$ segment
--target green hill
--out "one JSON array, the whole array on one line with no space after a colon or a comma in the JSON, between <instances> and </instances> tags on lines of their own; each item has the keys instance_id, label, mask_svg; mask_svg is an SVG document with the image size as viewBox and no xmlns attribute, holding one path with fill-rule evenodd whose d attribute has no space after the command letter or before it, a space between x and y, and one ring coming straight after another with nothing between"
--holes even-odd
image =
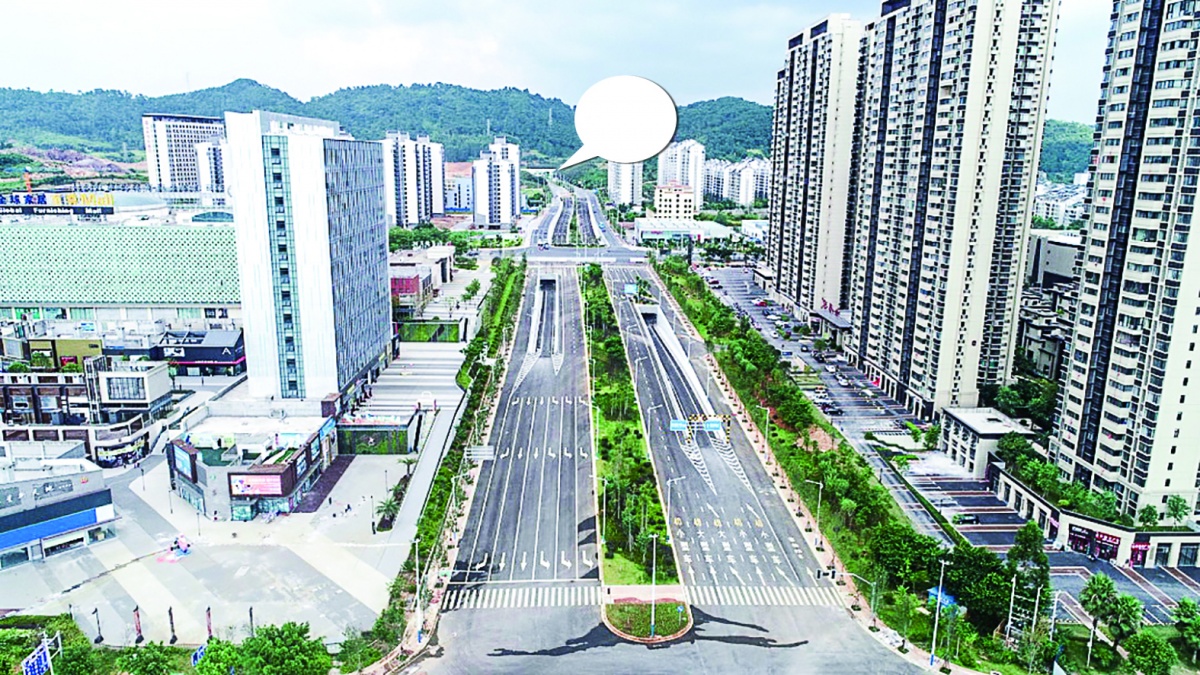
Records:
<instances>
[{"instance_id":1,"label":"green hill","mask_svg":"<svg viewBox=\"0 0 1200 675\"><path fill-rule=\"evenodd\" d=\"M1087 172L1090 155L1093 145L1093 128L1085 124L1055 120L1046 120L1040 159L1040 171L1046 172L1050 180L1062 183L1072 183L1074 173Z\"/></svg>"},{"instance_id":2,"label":"green hill","mask_svg":"<svg viewBox=\"0 0 1200 675\"><path fill-rule=\"evenodd\" d=\"M91 152L109 152L142 149L141 114L155 112L219 116L226 111L268 110L336 120L359 139L381 138L388 129L426 134L445 145L447 161L465 161L475 157L494 135L506 135L522 146L524 156L532 163L549 163L567 158L579 145L573 124L573 109L561 101L514 88L486 91L445 84L402 86L382 85L346 88L304 103L279 90L243 78L223 86L154 98L106 89L76 94L0 88L0 138L42 147L53 146ZM709 156L739 159L748 152L767 154L770 129L770 108L743 100L729 97L681 106L678 138L697 138L709 147Z\"/></svg>"}]
</instances>

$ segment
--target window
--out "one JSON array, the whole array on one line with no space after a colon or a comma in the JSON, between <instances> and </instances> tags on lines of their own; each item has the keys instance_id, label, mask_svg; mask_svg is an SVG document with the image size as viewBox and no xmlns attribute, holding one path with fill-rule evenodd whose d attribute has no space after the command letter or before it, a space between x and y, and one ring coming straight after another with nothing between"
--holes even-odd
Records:
<instances>
[{"instance_id":1,"label":"window","mask_svg":"<svg viewBox=\"0 0 1200 675\"><path fill-rule=\"evenodd\" d=\"M141 377L108 377L107 381L108 399L115 401L144 401L146 397L144 382Z\"/></svg>"}]
</instances>

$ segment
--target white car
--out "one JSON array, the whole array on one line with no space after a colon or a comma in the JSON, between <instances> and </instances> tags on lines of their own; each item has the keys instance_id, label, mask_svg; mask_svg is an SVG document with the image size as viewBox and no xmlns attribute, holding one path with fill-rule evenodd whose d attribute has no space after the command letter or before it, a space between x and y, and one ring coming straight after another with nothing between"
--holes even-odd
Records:
<instances>
[{"instance_id":1,"label":"white car","mask_svg":"<svg viewBox=\"0 0 1200 675\"><path fill-rule=\"evenodd\" d=\"M833 365L826 365L825 368L828 373L835 373L838 371L837 366Z\"/></svg>"}]
</instances>

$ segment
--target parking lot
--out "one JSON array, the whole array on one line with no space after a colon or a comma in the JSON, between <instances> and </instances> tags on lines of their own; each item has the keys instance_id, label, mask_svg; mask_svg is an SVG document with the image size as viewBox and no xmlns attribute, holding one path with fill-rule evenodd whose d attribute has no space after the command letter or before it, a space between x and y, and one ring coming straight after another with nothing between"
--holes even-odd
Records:
<instances>
[{"instance_id":1,"label":"parking lot","mask_svg":"<svg viewBox=\"0 0 1200 675\"><path fill-rule=\"evenodd\" d=\"M889 398L836 354L815 355L812 340L793 331L786 339L775 322L783 322L794 328L805 322L790 316L786 321L779 305L770 303L766 291L753 284L751 268L716 268L699 270L719 283L711 287L722 301L750 319L754 328L787 359L813 367L817 380L806 392L826 413L831 421L879 474L883 482L919 530L949 545L948 538L892 468L874 451L877 444L865 438L868 432L879 438L901 443L908 434L908 423L916 421L907 410ZM971 544L1005 555L1025 520L991 491L986 481L976 479L941 452L931 452L912 462L904 478L949 520L965 520L954 525ZM1082 621L1085 615L1076 598L1089 576L1102 572L1113 578L1119 593L1129 593L1143 602L1147 622L1154 624L1171 623L1170 612L1180 597L1200 598L1200 567L1143 569L1120 566L1069 550L1061 551L1047 547L1054 587L1062 591L1060 613Z\"/></svg>"},{"instance_id":2,"label":"parking lot","mask_svg":"<svg viewBox=\"0 0 1200 675\"><path fill-rule=\"evenodd\" d=\"M945 454L927 453L912 463L906 476L911 484L942 513L972 545L985 547L1003 556L1011 548L1017 532L1026 520L1004 503L990 490L986 481L975 479ZM1138 598L1144 605L1146 622L1153 624L1169 624L1171 611L1180 597L1200 597L1200 568L1193 567L1144 569L1117 565L1069 550L1060 550L1046 546L1054 589L1065 591L1060 610L1075 620L1083 621L1084 614L1077 598L1088 578L1102 571L1114 580L1118 593L1128 593ZM974 522L962 522L964 515Z\"/></svg>"}]
</instances>

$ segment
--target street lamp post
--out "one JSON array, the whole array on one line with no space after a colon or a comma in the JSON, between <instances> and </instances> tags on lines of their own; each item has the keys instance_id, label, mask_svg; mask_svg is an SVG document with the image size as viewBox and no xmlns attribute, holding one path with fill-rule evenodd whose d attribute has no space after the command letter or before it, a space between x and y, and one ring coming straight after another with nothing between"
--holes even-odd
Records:
<instances>
[{"instance_id":1,"label":"street lamp post","mask_svg":"<svg viewBox=\"0 0 1200 675\"><path fill-rule=\"evenodd\" d=\"M762 409L766 413L764 435L765 451L768 465L771 465L771 456L769 443L771 427L770 410L767 406L757 405L755 407Z\"/></svg>"},{"instance_id":2,"label":"street lamp post","mask_svg":"<svg viewBox=\"0 0 1200 675\"><path fill-rule=\"evenodd\" d=\"M934 666L935 660L937 643L936 642L941 609L943 602L943 587L945 567L949 564L949 560L940 560L941 570L939 576L938 592L935 604L935 620L933 632L933 639L931 645L930 667Z\"/></svg>"},{"instance_id":3,"label":"street lamp post","mask_svg":"<svg viewBox=\"0 0 1200 675\"><path fill-rule=\"evenodd\" d=\"M414 539L412 543L414 547L415 564L416 574L416 598L417 630L417 645L420 646L423 628L422 604L423 596L423 580L419 560L419 539Z\"/></svg>"},{"instance_id":4,"label":"street lamp post","mask_svg":"<svg viewBox=\"0 0 1200 675\"><path fill-rule=\"evenodd\" d=\"M875 582L872 582L854 573L848 571L844 573L870 585L872 592L871 597L872 625L875 626L877 618L876 614L877 602L877 587Z\"/></svg>"},{"instance_id":5,"label":"street lamp post","mask_svg":"<svg viewBox=\"0 0 1200 675\"><path fill-rule=\"evenodd\" d=\"M144 467L139 466L142 483L143 492L147 491L146 490L145 471Z\"/></svg>"},{"instance_id":6,"label":"street lamp post","mask_svg":"<svg viewBox=\"0 0 1200 675\"><path fill-rule=\"evenodd\" d=\"M816 518L817 548L818 551L823 551L821 531L821 520L820 516L821 512L821 506L823 490L823 482L814 481L806 478L804 482L818 485L818 498Z\"/></svg>"},{"instance_id":7,"label":"street lamp post","mask_svg":"<svg viewBox=\"0 0 1200 675\"><path fill-rule=\"evenodd\" d=\"M667 533L667 541L670 542L671 529L670 525L671 511L671 487L673 483L683 479L682 475L674 478L667 480L666 484L667 488L667 513L665 518Z\"/></svg>"},{"instance_id":8,"label":"street lamp post","mask_svg":"<svg viewBox=\"0 0 1200 675\"><path fill-rule=\"evenodd\" d=\"M652 542L652 579L651 602L650 637L655 637L656 615L656 568L657 534L650 535Z\"/></svg>"},{"instance_id":9,"label":"street lamp post","mask_svg":"<svg viewBox=\"0 0 1200 675\"><path fill-rule=\"evenodd\" d=\"M374 521L375 510L375 506L374 497L372 494L370 497L371 508L368 514L370 520L371 526L371 530L373 535L377 534L375 519Z\"/></svg>"},{"instance_id":10,"label":"street lamp post","mask_svg":"<svg viewBox=\"0 0 1200 675\"><path fill-rule=\"evenodd\" d=\"M602 497L601 531L600 532L599 542L601 547L600 553L603 554L603 548L606 531L607 496L608 477L602 477L604 487Z\"/></svg>"}]
</instances>

